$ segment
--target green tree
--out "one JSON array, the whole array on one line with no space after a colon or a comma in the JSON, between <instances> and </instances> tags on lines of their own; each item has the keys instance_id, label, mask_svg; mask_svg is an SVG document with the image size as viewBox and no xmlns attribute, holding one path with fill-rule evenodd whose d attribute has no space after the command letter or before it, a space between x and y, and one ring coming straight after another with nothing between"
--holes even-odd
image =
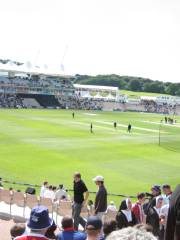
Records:
<instances>
[{"instance_id":1,"label":"green tree","mask_svg":"<svg viewBox=\"0 0 180 240\"><path fill-rule=\"evenodd\" d=\"M140 80L136 79L134 79L130 81L128 86L130 90L135 91L141 91L142 90L142 86Z\"/></svg>"}]
</instances>

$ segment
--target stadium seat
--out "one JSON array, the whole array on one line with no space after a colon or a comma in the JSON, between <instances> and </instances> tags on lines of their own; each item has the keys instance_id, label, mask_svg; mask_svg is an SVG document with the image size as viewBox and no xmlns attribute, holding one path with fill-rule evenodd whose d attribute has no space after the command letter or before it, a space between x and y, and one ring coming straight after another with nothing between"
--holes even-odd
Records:
<instances>
[{"instance_id":1,"label":"stadium seat","mask_svg":"<svg viewBox=\"0 0 180 240\"><path fill-rule=\"evenodd\" d=\"M1 212L0 213L0 220L8 221L12 219L11 215L7 213Z\"/></svg>"},{"instance_id":2,"label":"stadium seat","mask_svg":"<svg viewBox=\"0 0 180 240\"><path fill-rule=\"evenodd\" d=\"M52 213L52 219L53 217L53 203L51 198L40 198L40 205L43 205L47 207L49 211L49 213Z\"/></svg>"},{"instance_id":3,"label":"stadium seat","mask_svg":"<svg viewBox=\"0 0 180 240\"><path fill-rule=\"evenodd\" d=\"M35 206L39 205L39 201L37 197L37 196L29 194L26 194L26 199L25 206L30 208L31 209Z\"/></svg>"},{"instance_id":4,"label":"stadium seat","mask_svg":"<svg viewBox=\"0 0 180 240\"><path fill-rule=\"evenodd\" d=\"M57 219L58 215L60 216L64 216L68 215L71 216L72 214L72 202L70 201L59 201L59 204L57 204L56 211L56 222L57 224Z\"/></svg>"},{"instance_id":5,"label":"stadium seat","mask_svg":"<svg viewBox=\"0 0 180 240\"><path fill-rule=\"evenodd\" d=\"M11 217L11 213L12 199L12 195L9 190L0 189L0 201L4 202L9 205L9 213Z\"/></svg>"},{"instance_id":6,"label":"stadium seat","mask_svg":"<svg viewBox=\"0 0 180 240\"><path fill-rule=\"evenodd\" d=\"M16 204L18 206L23 208L23 218L25 214L25 202L26 202L25 198L25 194L24 194L20 192L15 192L12 197L12 204Z\"/></svg>"}]
</instances>

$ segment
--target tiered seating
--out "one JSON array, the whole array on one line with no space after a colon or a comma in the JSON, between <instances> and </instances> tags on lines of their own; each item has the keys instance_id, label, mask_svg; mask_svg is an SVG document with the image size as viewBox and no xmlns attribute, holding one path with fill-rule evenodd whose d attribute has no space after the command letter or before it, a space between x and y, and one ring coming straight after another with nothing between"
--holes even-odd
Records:
<instances>
[{"instance_id":1,"label":"tiered seating","mask_svg":"<svg viewBox=\"0 0 180 240\"><path fill-rule=\"evenodd\" d=\"M26 220L26 216L29 216L29 212L27 213L28 209L32 209L35 206L39 205L43 205L47 207L50 213L57 223L59 218L66 215L72 216L72 202L70 201L65 201L53 202L52 199L48 198L40 198L40 199L35 195L28 194L24 194L20 192L16 192L12 193L12 192L8 190L0 189L0 202L3 202L7 204L6 209L5 211L1 212L0 213L0 219L6 220L10 220L11 219L15 222L25 222ZM82 217L86 218L90 215L88 211L87 207L84 207L81 213ZM16 204L16 208L20 206L20 211L18 211L18 215L16 211L12 211L15 207Z\"/></svg>"}]
</instances>

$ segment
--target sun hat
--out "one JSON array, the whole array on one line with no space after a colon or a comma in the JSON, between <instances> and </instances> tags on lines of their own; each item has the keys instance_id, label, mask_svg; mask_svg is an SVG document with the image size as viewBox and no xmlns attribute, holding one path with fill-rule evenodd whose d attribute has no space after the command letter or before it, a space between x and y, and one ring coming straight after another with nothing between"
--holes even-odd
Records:
<instances>
[{"instance_id":1,"label":"sun hat","mask_svg":"<svg viewBox=\"0 0 180 240\"><path fill-rule=\"evenodd\" d=\"M40 206L42 205L34 207L31 211L30 218L28 221L27 225L30 229L35 230L41 230L47 228L48 228L53 224L53 220L50 218L49 217L49 213L48 209L44 206Z\"/></svg>"},{"instance_id":2,"label":"sun hat","mask_svg":"<svg viewBox=\"0 0 180 240\"><path fill-rule=\"evenodd\" d=\"M93 181L97 182L95 181L101 181L99 182L103 181L102 182L104 181L104 177L102 176L95 176L97 177L93 178Z\"/></svg>"}]
</instances>

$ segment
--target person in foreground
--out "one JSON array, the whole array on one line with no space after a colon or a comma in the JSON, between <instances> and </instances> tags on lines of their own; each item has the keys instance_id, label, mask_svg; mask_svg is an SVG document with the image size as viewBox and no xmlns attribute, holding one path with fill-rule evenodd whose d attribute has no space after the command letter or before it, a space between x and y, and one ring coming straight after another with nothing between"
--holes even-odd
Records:
<instances>
[{"instance_id":1,"label":"person in foreground","mask_svg":"<svg viewBox=\"0 0 180 240\"><path fill-rule=\"evenodd\" d=\"M17 223L13 225L10 230L10 234L12 239L16 238L17 237L25 234L26 228L25 224L23 223Z\"/></svg>"},{"instance_id":2,"label":"person in foreground","mask_svg":"<svg viewBox=\"0 0 180 240\"><path fill-rule=\"evenodd\" d=\"M86 233L78 231L75 231L73 225L73 220L70 216L66 216L62 219L61 223L63 230L62 232L57 235L57 240L85 240L87 235L86 234Z\"/></svg>"},{"instance_id":3,"label":"person in foreground","mask_svg":"<svg viewBox=\"0 0 180 240\"><path fill-rule=\"evenodd\" d=\"M172 195L170 200L168 216L167 221L166 231L165 236L165 240L180 240L180 183L176 188Z\"/></svg>"},{"instance_id":4,"label":"person in foreground","mask_svg":"<svg viewBox=\"0 0 180 240\"><path fill-rule=\"evenodd\" d=\"M86 226L87 238L87 240L96 240L103 239L102 237L101 239L102 227L102 223L101 219L96 216L92 216L88 218Z\"/></svg>"},{"instance_id":5,"label":"person in foreground","mask_svg":"<svg viewBox=\"0 0 180 240\"><path fill-rule=\"evenodd\" d=\"M129 227L116 231L113 232L105 239L110 240L157 240L157 238L152 235L153 234L144 230L138 229L133 227Z\"/></svg>"},{"instance_id":6,"label":"person in foreground","mask_svg":"<svg viewBox=\"0 0 180 240\"><path fill-rule=\"evenodd\" d=\"M30 218L28 221L27 226L30 230L30 232L26 234L15 238L15 240L45 240L49 239L45 237L46 231L47 233L48 228L50 228L53 223L53 221L50 217L49 219L49 213L47 208L43 206L35 206L31 211Z\"/></svg>"}]
</instances>

